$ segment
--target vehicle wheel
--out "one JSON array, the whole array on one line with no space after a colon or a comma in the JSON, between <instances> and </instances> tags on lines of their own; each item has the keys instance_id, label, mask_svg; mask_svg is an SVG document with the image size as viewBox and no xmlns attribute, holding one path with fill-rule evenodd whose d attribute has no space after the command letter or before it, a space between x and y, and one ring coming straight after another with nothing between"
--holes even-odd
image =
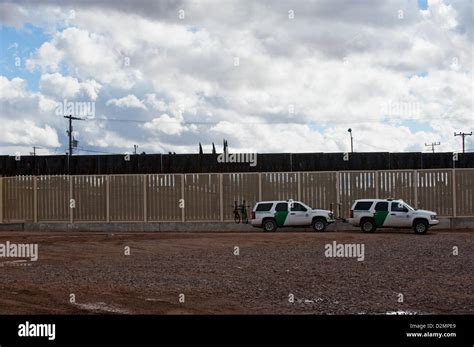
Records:
<instances>
[{"instance_id":1,"label":"vehicle wheel","mask_svg":"<svg viewBox=\"0 0 474 347\"><path fill-rule=\"evenodd\" d=\"M374 220L370 219L364 219L361 224L361 230L366 233L370 233L375 231L376 229L376 225Z\"/></svg>"},{"instance_id":2,"label":"vehicle wheel","mask_svg":"<svg viewBox=\"0 0 474 347\"><path fill-rule=\"evenodd\" d=\"M277 226L274 220L270 219L269 219L264 222L263 227L265 232L275 232L277 228Z\"/></svg>"},{"instance_id":3,"label":"vehicle wheel","mask_svg":"<svg viewBox=\"0 0 474 347\"><path fill-rule=\"evenodd\" d=\"M234 216L234 220L236 224L239 224L240 222L240 216L239 214L235 214Z\"/></svg>"},{"instance_id":4,"label":"vehicle wheel","mask_svg":"<svg viewBox=\"0 0 474 347\"><path fill-rule=\"evenodd\" d=\"M426 231L427 233L429 227L427 222L424 220L419 220L415 222L413 227L416 234L426 234Z\"/></svg>"},{"instance_id":5,"label":"vehicle wheel","mask_svg":"<svg viewBox=\"0 0 474 347\"><path fill-rule=\"evenodd\" d=\"M314 231L321 232L325 231L327 224L326 220L322 218L317 218L313 221L312 226L314 230Z\"/></svg>"}]
</instances>

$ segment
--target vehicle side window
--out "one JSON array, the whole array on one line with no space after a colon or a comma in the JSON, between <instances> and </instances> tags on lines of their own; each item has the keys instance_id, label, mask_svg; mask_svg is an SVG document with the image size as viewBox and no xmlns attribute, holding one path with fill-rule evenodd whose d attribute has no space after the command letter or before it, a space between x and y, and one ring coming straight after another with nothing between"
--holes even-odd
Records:
<instances>
[{"instance_id":1,"label":"vehicle side window","mask_svg":"<svg viewBox=\"0 0 474 347\"><path fill-rule=\"evenodd\" d=\"M293 203L293 206L291 207L291 211L301 211L306 212L307 210L304 206L298 203Z\"/></svg>"},{"instance_id":2,"label":"vehicle side window","mask_svg":"<svg viewBox=\"0 0 474 347\"><path fill-rule=\"evenodd\" d=\"M372 201L359 201L354 208L354 210L369 210L373 203Z\"/></svg>"},{"instance_id":3,"label":"vehicle side window","mask_svg":"<svg viewBox=\"0 0 474 347\"><path fill-rule=\"evenodd\" d=\"M278 203L275 208L275 211L279 212L284 211L288 211L288 203Z\"/></svg>"},{"instance_id":4,"label":"vehicle side window","mask_svg":"<svg viewBox=\"0 0 474 347\"><path fill-rule=\"evenodd\" d=\"M391 205L391 211L394 212L408 212L408 209L404 206L398 202L392 202Z\"/></svg>"},{"instance_id":5,"label":"vehicle side window","mask_svg":"<svg viewBox=\"0 0 474 347\"><path fill-rule=\"evenodd\" d=\"M256 210L257 211L261 212L262 211L270 211L273 205L272 203L261 203L263 204L258 204Z\"/></svg>"},{"instance_id":6,"label":"vehicle side window","mask_svg":"<svg viewBox=\"0 0 474 347\"><path fill-rule=\"evenodd\" d=\"M388 211L388 202L378 202L375 206L375 211Z\"/></svg>"}]
</instances>

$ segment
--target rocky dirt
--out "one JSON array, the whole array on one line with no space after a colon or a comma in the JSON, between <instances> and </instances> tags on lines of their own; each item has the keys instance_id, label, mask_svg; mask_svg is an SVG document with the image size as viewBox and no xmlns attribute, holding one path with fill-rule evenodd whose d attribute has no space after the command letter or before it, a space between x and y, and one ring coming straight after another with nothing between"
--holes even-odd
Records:
<instances>
[{"instance_id":1,"label":"rocky dirt","mask_svg":"<svg viewBox=\"0 0 474 347\"><path fill-rule=\"evenodd\" d=\"M51 233L0 232L0 243L38 243L39 260L32 262L0 257L0 314L312 314L385 314L389 313L474 314L473 272L474 266L474 230L460 231L431 230L427 235L416 235L409 231L378 231L372 235L358 232L315 232L239 233ZM364 245L364 261L348 257L325 257L325 245L333 242ZM459 255L453 255L453 247L458 247ZM126 247L130 247L130 255L125 255ZM75 302L71 302L71 294L75 295ZM234 255L237 246L240 255Z\"/></svg>"}]
</instances>

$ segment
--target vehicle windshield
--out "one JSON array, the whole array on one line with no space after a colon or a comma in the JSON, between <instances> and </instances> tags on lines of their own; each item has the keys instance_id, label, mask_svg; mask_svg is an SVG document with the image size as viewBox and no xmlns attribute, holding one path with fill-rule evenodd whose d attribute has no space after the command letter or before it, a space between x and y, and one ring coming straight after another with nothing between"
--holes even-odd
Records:
<instances>
[{"instance_id":1,"label":"vehicle windshield","mask_svg":"<svg viewBox=\"0 0 474 347\"><path fill-rule=\"evenodd\" d=\"M409 209L407 210L415 211L415 209L408 204L404 202L401 204L406 207L407 208Z\"/></svg>"}]
</instances>

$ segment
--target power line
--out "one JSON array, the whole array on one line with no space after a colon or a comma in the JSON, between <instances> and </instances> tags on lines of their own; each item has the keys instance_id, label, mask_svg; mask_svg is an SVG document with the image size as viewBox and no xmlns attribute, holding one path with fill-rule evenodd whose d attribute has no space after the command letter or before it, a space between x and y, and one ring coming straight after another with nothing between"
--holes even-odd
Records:
<instances>
[{"instance_id":1,"label":"power line","mask_svg":"<svg viewBox=\"0 0 474 347\"><path fill-rule=\"evenodd\" d=\"M374 148L382 150L389 152L391 151L387 149L388 148L385 148L378 146L370 144L363 142L362 142L359 140L357 140L358 143Z\"/></svg>"},{"instance_id":2,"label":"power line","mask_svg":"<svg viewBox=\"0 0 474 347\"><path fill-rule=\"evenodd\" d=\"M465 137L468 136L472 136L472 132L468 133L461 132L457 133L455 131L454 135L455 137L457 136L461 136L462 138L462 151L464 154L465 150Z\"/></svg>"},{"instance_id":3,"label":"power line","mask_svg":"<svg viewBox=\"0 0 474 347\"><path fill-rule=\"evenodd\" d=\"M441 145L440 144L440 142L433 142L430 144L426 144L425 142L425 146L430 147L431 147L433 153L435 153L434 147L437 146Z\"/></svg>"},{"instance_id":4,"label":"power line","mask_svg":"<svg viewBox=\"0 0 474 347\"><path fill-rule=\"evenodd\" d=\"M96 153L111 154L118 154L116 153L104 151L102 151L87 149L82 147L78 147L79 150L86 152Z\"/></svg>"}]
</instances>

